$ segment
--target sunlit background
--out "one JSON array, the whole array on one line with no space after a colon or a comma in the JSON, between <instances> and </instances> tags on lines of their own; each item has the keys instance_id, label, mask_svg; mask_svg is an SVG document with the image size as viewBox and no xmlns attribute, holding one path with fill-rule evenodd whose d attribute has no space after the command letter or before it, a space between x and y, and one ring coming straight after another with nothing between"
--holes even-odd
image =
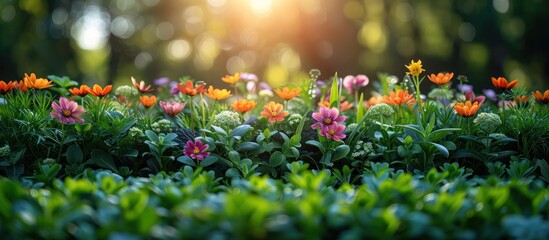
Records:
<instances>
[{"instance_id":1,"label":"sunlit background","mask_svg":"<svg viewBox=\"0 0 549 240\"><path fill-rule=\"evenodd\" d=\"M549 88L549 35L545 26L549 19L549 1L537 0L512 1L508 0L385 0L112 0L1 0L0 7L0 79L7 80L21 79L24 72L36 72L39 76L66 75L82 83L100 83L129 84L130 76L149 81L165 76L173 80L185 75L214 84L219 83L220 77L235 72L251 72L275 86L306 79L311 68L318 68L326 78L337 71L340 75L365 74L375 81L377 72L387 72L402 78L405 71L404 65L412 59L422 59L427 72L452 71L459 75L466 75L473 84L487 88L490 76L503 76L521 81L519 85L530 89Z\"/></svg>"}]
</instances>

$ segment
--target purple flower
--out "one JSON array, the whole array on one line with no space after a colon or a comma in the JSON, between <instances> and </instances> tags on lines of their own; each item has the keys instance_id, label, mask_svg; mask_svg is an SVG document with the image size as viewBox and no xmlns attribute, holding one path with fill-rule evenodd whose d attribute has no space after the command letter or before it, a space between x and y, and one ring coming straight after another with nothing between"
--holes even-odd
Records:
<instances>
[{"instance_id":1,"label":"purple flower","mask_svg":"<svg viewBox=\"0 0 549 240\"><path fill-rule=\"evenodd\" d=\"M473 86L468 84L457 84L456 87L461 93L465 93L473 90Z\"/></svg>"},{"instance_id":2,"label":"purple flower","mask_svg":"<svg viewBox=\"0 0 549 240\"><path fill-rule=\"evenodd\" d=\"M77 103L73 101L69 101L66 97L60 97L59 104L52 102L52 107L54 111L50 113L51 116L59 121L64 124L73 124L76 122L82 123L85 120L78 116L83 113L84 109L81 107L79 107Z\"/></svg>"},{"instance_id":3,"label":"purple flower","mask_svg":"<svg viewBox=\"0 0 549 240\"><path fill-rule=\"evenodd\" d=\"M335 124L323 126L320 132L321 137L322 136L324 136L328 139L332 139L336 141L338 141L346 137L347 136L343 133L346 127L344 125L335 123Z\"/></svg>"},{"instance_id":4,"label":"purple flower","mask_svg":"<svg viewBox=\"0 0 549 240\"><path fill-rule=\"evenodd\" d=\"M257 82L258 80L258 79L257 75L256 75L252 73L242 72L244 73L240 73L240 79L244 81L250 81Z\"/></svg>"},{"instance_id":5,"label":"purple flower","mask_svg":"<svg viewBox=\"0 0 549 240\"><path fill-rule=\"evenodd\" d=\"M473 91L468 91L465 95L466 101L469 101L469 99L472 103L477 102L478 102L479 105L483 103L485 101L485 97L483 96L476 97Z\"/></svg>"},{"instance_id":6,"label":"purple flower","mask_svg":"<svg viewBox=\"0 0 549 240\"><path fill-rule=\"evenodd\" d=\"M483 94L489 99L494 102L497 102L498 100L498 98L496 92L492 89L483 89Z\"/></svg>"},{"instance_id":7,"label":"purple flower","mask_svg":"<svg viewBox=\"0 0 549 240\"><path fill-rule=\"evenodd\" d=\"M178 82L172 81L168 84L170 85L170 94L175 95L180 93L179 89L177 87Z\"/></svg>"},{"instance_id":8,"label":"purple flower","mask_svg":"<svg viewBox=\"0 0 549 240\"><path fill-rule=\"evenodd\" d=\"M196 141L189 140L184 147L184 155L189 157L192 159L202 160L206 157L210 155L210 153L205 151L207 150L209 146L207 144L203 144L200 140L194 140Z\"/></svg>"},{"instance_id":9,"label":"purple flower","mask_svg":"<svg viewBox=\"0 0 549 240\"><path fill-rule=\"evenodd\" d=\"M332 108L330 109L326 107L321 107L319 111L312 114L312 117L318 122L310 126L314 129L321 127L323 129L327 126L334 125L338 123L344 122L346 118L346 116L339 116L339 112L337 108Z\"/></svg>"},{"instance_id":10,"label":"purple flower","mask_svg":"<svg viewBox=\"0 0 549 240\"><path fill-rule=\"evenodd\" d=\"M353 93L354 91L360 89L358 88L363 87L369 84L369 79L367 76L363 75L351 76L353 75L347 75L343 80L343 87L345 87L348 91L349 93Z\"/></svg>"},{"instance_id":11,"label":"purple flower","mask_svg":"<svg viewBox=\"0 0 549 240\"><path fill-rule=\"evenodd\" d=\"M165 77L160 78L156 79L153 81L155 85L161 86L165 86L169 85L170 81L169 78Z\"/></svg>"},{"instance_id":12,"label":"purple flower","mask_svg":"<svg viewBox=\"0 0 549 240\"><path fill-rule=\"evenodd\" d=\"M246 88L248 91L249 92L255 92L256 90L257 83L253 81L250 81L246 83Z\"/></svg>"}]
</instances>

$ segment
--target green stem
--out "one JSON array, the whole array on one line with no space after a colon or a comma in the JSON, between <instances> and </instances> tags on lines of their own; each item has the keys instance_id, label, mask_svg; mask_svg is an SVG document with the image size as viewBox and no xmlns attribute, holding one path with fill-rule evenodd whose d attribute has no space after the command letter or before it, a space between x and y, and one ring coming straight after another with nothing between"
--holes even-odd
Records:
<instances>
[{"instance_id":1,"label":"green stem","mask_svg":"<svg viewBox=\"0 0 549 240\"><path fill-rule=\"evenodd\" d=\"M413 76L414 83L416 90L416 100L418 105L420 109L421 112L422 110L421 94L420 91L420 83L419 76Z\"/></svg>"}]
</instances>

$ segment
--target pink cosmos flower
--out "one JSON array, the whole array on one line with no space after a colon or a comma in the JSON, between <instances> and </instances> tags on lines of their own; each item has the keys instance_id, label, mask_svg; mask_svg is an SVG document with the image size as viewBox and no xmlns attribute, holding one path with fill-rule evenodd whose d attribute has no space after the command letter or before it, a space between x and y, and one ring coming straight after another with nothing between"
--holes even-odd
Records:
<instances>
[{"instance_id":1,"label":"pink cosmos flower","mask_svg":"<svg viewBox=\"0 0 549 240\"><path fill-rule=\"evenodd\" d=\"M483 103L485 101L485 97L483 96L476 97L473 91L468 91L467 93L466 91L465 97L466 101L470 100L472 103L477 102L478 102L479 105Z\"/></svg>"},{"instance_id":2,"label":"pink cosmos flower","mask_svg":"<svg viewBox=\"0 0 549 240\"><path fill-rule=\"evenodd\" d=\"M325 136L328 139L332 139L336 141L338 141L346 137L347 136L343 133L346 127L344 125L335 123L335 124L325 126L321 128L320 134L321 136Z\"/></svg>"},{"instance_id":3,"label":"pink cosmos flower","mask_svg":"<svg viewBox=\"0 0 549 240\"><path fill-rule=\"evenodd\" d=\"M347 75L343 80L343 86L347 89L349 93L353 93L354 91L360 89L358 88L363 87L369 84L369 79L367 76L363 75L351 76L353 75Z\"/></svg>"},{"instance_id":4,"label":"pink cosmos flower","mask_svg":"<svg viewBox=\"0 0 549 240\"><path fill-rule=\"evenodd\" d=\"M207 150L209 146L207 144L203 144L200 140L194 140L196 141L189 140L184 147L184 155L189 157L192 159L202 160L206 157L210 155L210 153L205 151Z\"/></svg>"},{"instance_id":5,"label":"pink cosmos flower","mask_svg":"<svg viewBox=\"0 0 549 240\"><path fill-rule=\"evenodd\" d=\"M53 117L58 120L63 124L73 124L76 122L82 123L85 120L79 117L85 110L81 107L79 107L77 103L73 101L69 101L66 97L60 97L59 104L52 102L52 108L55 110L49 114Z\"/></svg>"},{"instance_id":6,"label":"pink cosmos flower","mask_svg":"<svg viewBox=\"0 0 549 240\"><path fill-rule=\"evenodd\" d=\"M312 114L312 116L317 122L318 123L314 123L311 127L314 129L321 127L323 130L325 126L328 126L343 122L345 121L346 117L347 116L339 116L339 112L337 108L332 108L330 109L326 107L321 107L319 111Z\"/></svg>"},{"instance_id":7,"label":"pink cosmos flower","mask_svg":"<svg viewBox=\"0 0 549 240\"><path fill-rule=\"evenodd\" d=\"M186 104L187 103L171 102L166 102L160 101L159 104L164 112L168 115L173 118L174 117L178 114L185 108Z\"/></svg>"}]
</instances>

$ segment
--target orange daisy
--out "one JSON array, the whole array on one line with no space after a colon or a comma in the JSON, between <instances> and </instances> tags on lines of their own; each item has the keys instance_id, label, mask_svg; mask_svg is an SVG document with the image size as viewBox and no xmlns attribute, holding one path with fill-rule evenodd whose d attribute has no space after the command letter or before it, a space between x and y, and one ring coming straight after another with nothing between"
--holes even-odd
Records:
<instances>
[{"instance_id":1,"label":"orange daisy","mask_svg":"<svg viewBox=\"0 0 549 240\"><path fill-rule=\"evenodd\" d=\"M222 81L230 84L234 84L238 82L240 79L240 72L239 74L238 72L233 75L227 75L224 77L222 77Z\"/></svg>"},{"instance_id":2,"label":"orange daisy","mask_svg":"<svg viewBox=\"0 0 549 240\"><path fill-rule=\"evenodd\" d=\"M27 89L27 85L24 80L22 80L18 82L17 87L21 92L26 92L28 88Z\"/></svg>"},{"instance_id":3,"label":"orange daisy","mask_svg":"<svg viewBox=\"0 0 549 240\"><path fill-rule=\"evenodd\" d=\"M252 100L242 99L241 100L235 101L231 106L234 110L238 112L245 113L252 110L256 105L256 102Z\"/></svg>"},{"instance_id":4,"label":"orange daisy","mask_svg":"<svg viewBox=\"0 0 549 240\"><path fill-rule=\"evenodd\" d=\"M157 99L156 96L152 95L153 96L140 96L139 99L142 105L146 108L148 108L152 106L156 103Z\"/></svg>"},{"instance_id":5,"label":"orange daisy","mask_svg":"<svg viewBox=\"0 0 549 240\"><path fill-rule=\"evenodd\" d=\"M456 103L453 108L457 113L459 115L463 117L468 118L474 115L480 108L480 104L477 102L472 103L469 99L469 101L464 102L466 103L460 102Z\"/></svg>"},{"instance_id":6,"label":"orange daisy","mask_svg":"<svg viewBox=\"0 0 549 240\"><path fill-rule=\"evenodd\" d=\"M401 105L406 103L409 104L414 104L415 100L413 94L409 94L408 91L405 91L401 89L400 89L395 92L394 91L390 92L390 96L383 96L383 101L388 104L395 105Z\"/></svg>"},{"instance_id":7,"label":"orange daisy","mask_svg":"<svg viewBox=\"0 0 549 240\"><path fill-rule=\"evenodd\" d=\"M325 107L329 108L330 106L330 102L328 101L321 101L323 102L319 102L318 105L320 107Z\"/></svg>"},{"instance_id":8,"label":"orange daisy","mask_svg":"<svg viewBox=\"0 0 549 240\"><path fill-rule=\"evenodd\" d=\"M265 111L261 112L261 116L267 117L269 121L269 122L273 123L279 121L283 121L285 116L289 114L287 111L282 111L283 107L283 105L278 103L273 102L275 101L270 101L268 105L264 105L263 109Z\"/></svg>"},{"instance_id":9,"label":"orange daisy","mask_svg":"<svg viewBox=\"0 0 549 240\"><path fill-rule=\"evenodd\" d=\"M204 93L205 91L205 83L198 85L195 89L193 81L187 80L183 86L180 82L179 84L178 82L177 87L178 88L180 92L184 94L192 97L199 93Z\"/></svg>"},{"instance_id":10,"label":"orange daisy","mask_svg":"<svg viewBox=\"0 0 549 240\"><path fill-rule=\"evenodd\" d=\"M506 78L502 77L498 77L497 79L494 77L492 77L491 80L495 88L505 90L509 90L513 88L518 82L518 80L514 80L510 82L508 82Z\"/></svg>"},{"instance_id":11,"label":"orange daisy","mask_svg":"<svg viewBox=\"0 0 549 240\"><path fill-rule=\"evenodd\" d=\"M535 91L533 94L536 100L543 104L548 104L549 102L549 90L546 90L543 94L539 91Z\"/></svg>"},{"instance_id":12,"label":"orange daisy","mask_svg":"<svg viewBox=\"0 0 549 240\"><path fill-rule=\"evenodd\" d=\"M76 96L83 97L87 95L89 93L90 89L87 85L84 84L79 87L74 87L70 89L69 90L70 93Z\"/></svg>"},{"instance_id":13,"label":"orange daisy","mask_svg":"<svg viewBox=\"0 0 549 240\"><path fill-rule=\"evenodd\" d=\"M98 84L94 84L93 88L90 88L89 90L89 94L91 94L97 97L103 97L109 94L112 89L112 85L106 85L105 88L100 87Z\"/></svg>"},{"instance_id":14,"label":"orange daisy","mask_svg":"<svg viewBox=\"0 0 549 240\"><path fill-rule=\"evenodd\" d=\"M30 76L25 73L25 76L23 80L24 83L26 88L35 89L45 89L53 86L52 81L42 78L37 78L35 74L33 73L32 72Z\"/></svg>"},{"instance_id":15,"label":"orange daisy","mask_svg":"<svg viewBox=\"0 0 549 240\"><path fill-rule=\"evenodd\" d=\"M285 100L290 100L295 97L301 93L301 89L297 88L292 88L291 91L288 87L284 87L282 90L278 89L278 88L274 90L276 94L280 97Z\"/></svg>"},{"instance_id":16,"label":"orange daisy","mask_svg":"<svg viewBox=\"0 0 549 240\"><path fill-rule=\"evenodd\" d=\"M345 111L353 108L354 105L353 104L348 102L349 101L344 101L342 102L341 102L339 107L340 109L340 111Z\"/></svg>"},{"instance_id":17,"label":"orange daisy","mask_svg":"<svg viewBox=\"0 0 549 240\"><path fill-rule=\"evenodd\" d=\"M231 91L230 91L226 89L216 89L212 86L211 85L205 93L206 96L212 99L217 100L222 100L227 98L231 96Z\"/></svg>"},{"instance_id":18,"label":"orange daisy","mask_svg":"<svg viewBox=\"0 0 549 240\"><path fill-rule=\"evenodd\" d=\"M449 82L453 77L454 75L454 73L448 73L442 74L444 73L439 73L436 75L434 74L428 75L428 79L432 82L439 85L442 85Z\"/></svg>"},{"instance_id":19,"label":"orange daisy","mask_svg":"<svg viewBox=\"0 0 549 240\"><path fill-rule=\"evenodd\" d=\"M1 80L0 81L0 94L4 95L10 92L17 86L17 82L15 81L10 81L6 83L5 81Z\"/></svg>"},{"instance_id":20,"label":"orange daisy","mask_svg":"<svg viewBox=\"0 0 549 240\"><path fill-rule=\"evenodd\" d=\"M368 108L375 105L383 102L383 97L381 96L372 96L369 100L365 102L365 107Z\"/></svg>"}]
</instances>

